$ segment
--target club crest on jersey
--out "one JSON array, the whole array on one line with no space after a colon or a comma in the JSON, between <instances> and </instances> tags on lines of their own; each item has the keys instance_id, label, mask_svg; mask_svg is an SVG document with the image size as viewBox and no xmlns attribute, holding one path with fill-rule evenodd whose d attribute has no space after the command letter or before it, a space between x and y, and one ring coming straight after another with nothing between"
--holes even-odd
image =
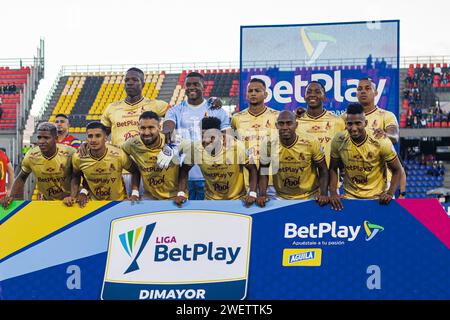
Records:
<instances>
[{"instance_id":1,"label":"club crest on jersey","mask_svg":"<svg viewBox=\"0 0 450 320\"><path fill-rule=\"evenodd\" d=\"M112 172L116 171L116 169L114 165L114 164L111 163L110 168L109 167L110 172Z\"/></svg>"},{"instance_id":2,"label":"club crest on jersey","mask_svg":"<svg viewBox=\"0 0 450 320\"><path fill-rule=\"evenodd\" d=\"M330 122L327 122L326 127L325 125L325 130L330 130L331 129L331 125Z\"/></svg>"}]
</instances>

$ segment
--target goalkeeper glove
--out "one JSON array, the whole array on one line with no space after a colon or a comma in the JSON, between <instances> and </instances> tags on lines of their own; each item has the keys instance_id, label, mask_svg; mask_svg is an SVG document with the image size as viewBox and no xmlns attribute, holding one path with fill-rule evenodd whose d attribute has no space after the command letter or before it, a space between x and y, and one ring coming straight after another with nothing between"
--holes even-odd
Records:
<instances>
[{"instance_id":1,"label":"goalkeeper glove","mask_svg":"<svg viewBox=\"0 0 450 320\"><path fill-rule=\"evenodd\" d=\"M166 144L160 152L157 158L157 163L158 167L167 169L174 158L178 158L178 149L177 145L170 143L171 144Z\"/></svg>"}]
</instances>

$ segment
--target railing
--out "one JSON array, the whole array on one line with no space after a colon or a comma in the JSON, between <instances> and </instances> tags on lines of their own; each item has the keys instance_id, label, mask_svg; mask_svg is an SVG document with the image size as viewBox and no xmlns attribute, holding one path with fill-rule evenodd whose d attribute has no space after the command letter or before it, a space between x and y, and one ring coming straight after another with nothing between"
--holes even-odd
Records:
<instances>
[{"instance_id":1,"label":"railing","mask_svg":"<svg viewBox=\"0 0 450 320\"><path fill-rule=\"evenodd\" d=\"M185 70L226 69L239 69L239 62L195 62L193 63L160 63L138 64L129 64L107 65L67 65L62 67L60 72L63 76L70 75L75 72L88 72L92 73L99 72L124 72L133 66L141 69L145 72L150 71L164 71L168 73L180 73Z\"/></svg>"},{"instance_id":2,"label":"railing","mask_svg":"<svg viewBox=\"0 0 450 320\"><path fill-rule=\"evenodd\" d=\"M0 60L0 66L3 67L8 67L11 69L19 69L23 66L30 66L35 64L35 58L3 58L1 59Z\"/></svg>"},{"instance_id":3,"label":"railing","mask_svg":"<svg viewBox=\"0 0 450 320\"><path fill-rule=\"evenodd\" d=\"M239 69L240 65L239 61L228 61L224 62L194 62L172 63L125 64L109 65L67 65L62 67L59 76L65 76L77 72L87 73L104 72L124 72L132 67L137 67L145 71L164 71L168 73L178 73L189 70L228 69ZM243 61L242 68L266 68L275 66L283 70L293 70L297 67L334 66L347 66L345 65L364 66L367 64L367 58L362 57L360 58L336 59L327 59L317 60L312 64L306 64L304 60L271 60ZM400 68L408 68L410 64L427 64L450 63L450 56L408 56L404 57L400 57ZM372 65L374 65L376 60L381 61L383 58L386 64L395 67L397 64L397 57L372 57Z\"/></svg>"},{"instance_id":4,"label":"railing","mask_svg":"<svg viewBox=\"0 0 450 320\"><path fill-rule=\"evenodd\" d=\"M38 122L41 121L42 117L43 117L45 112L48 108L52 97L55 92L58 85L61 77L64 75L63 72L63 67L59 72L52 85L52 86L49 91L44 102L44 104L42 108L40 109L36 119Z\"/></svg>"}]
</instances>

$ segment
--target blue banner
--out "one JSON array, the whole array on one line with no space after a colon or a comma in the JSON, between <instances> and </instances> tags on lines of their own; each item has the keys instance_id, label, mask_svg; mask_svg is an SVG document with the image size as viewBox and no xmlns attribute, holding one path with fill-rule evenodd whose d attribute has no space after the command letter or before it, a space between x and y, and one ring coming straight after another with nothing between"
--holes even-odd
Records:
<instances>
[{"instance_id":1,"label":"blue banner","mask_svg":"<svg viewBox=\"0 0 450 320\"><path fill-rule=\"evenodd\" d=\"M241 70L239 110L249 107L245 98L247 85L251 78L256 77L263 79L266 83L269 95L266 100L267 105L277 110L292 109L306 106L304 99L305 86L312 80L318 80L324 84L327 98L325 108L341 114L349 103L356 102L356 89L359 78L368 77L373 79L377 87L378 94L375 102L381 107L392 112L398 117L399 103L399 21L379 21L375 22L357 22L305 25L255 26L241 26L241 45L240 66Z\"/></svg>"},{"instance_id":2,"label":"blue banner","mask_svg":"<svg viewBox=\"0 0 450 320\"><path fill-rule=\"evenodd\" d=\"M61 202L29 202L9 215L0 227L0 298L8 299L244 299L450 299L450 220L436 199L394 200L387 206L381 206L375 201L344 200L344 210L337 213L328 206L320 207L313 201L270 201L265 208L252 207L247 209L238 201L221 201L219 213L216 201L190 201L181 209L167 201L145 201L133 206L128 202L90 202L87 209L67 208L61 216ZM147 243L139 240L145 232L133 233L144 220L156 220L156 226ZM152 249L165 243L172 253L165 255L167 261L154 260ZM143 253L136 259L140 270L127 273L127 269L138 251ZM127 230L127 245L123 248L119 238ZM193 259L191 248L197 244L197 257ZM183 218L187 216L191 222L187 229ZM159 268L166 271L153 272Z\"/></svg>"}]
</instances>

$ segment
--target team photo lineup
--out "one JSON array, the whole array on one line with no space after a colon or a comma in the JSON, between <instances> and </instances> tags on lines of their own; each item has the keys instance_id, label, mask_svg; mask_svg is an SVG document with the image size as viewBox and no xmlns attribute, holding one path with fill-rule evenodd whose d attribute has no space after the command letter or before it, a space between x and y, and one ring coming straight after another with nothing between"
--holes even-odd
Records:
<instances>
[{"instance_id":1,"label":"team photo lineup","mask_svg":"<svg viewBox=\"0 0 450 320\"><path fill-rule=\"evenodd\" d=\"M380 204L387 204L400 193L401 199L405 186L405 173L394 146L399 142L399 124L394 114L377 106L374 101L377 94L376 85L370 77L358 78L357 93L358 103L350 103L345 112L339 116L324 108L326 89L320 81L309 81L305 89L306 108L279 111L266 106L267 90L264 80L253 77L247 85L245 97L249 107L229 117L219 98L212 97L207 100L204 96L204 75L197 72L188 73L184 82L186 98L179 104L170 107L166 101L143 98L144 72L138 68L130 68L124 76L125 100L110 103L99 121L90 121L86 127L86 142L69 134L69 118L67 114L57 114L53 123L48 122L40 123L37 128L37 145L27 152L22 160L20 173L9 186L8 191L0 200L2 207L7 208L13 200L24 199L24 186L30 174L35 174L37 189L41 200L61 201L67 206L85 206L89 200L130 200L133 204L142 200L171 200L180 208L187 200L242 200L245 207L253 205L264 207L268 201L287 200L315 200L319 206L329 205L336 210L344 208L341 199L378 199Z\"/></svg>"}]
</instances>

